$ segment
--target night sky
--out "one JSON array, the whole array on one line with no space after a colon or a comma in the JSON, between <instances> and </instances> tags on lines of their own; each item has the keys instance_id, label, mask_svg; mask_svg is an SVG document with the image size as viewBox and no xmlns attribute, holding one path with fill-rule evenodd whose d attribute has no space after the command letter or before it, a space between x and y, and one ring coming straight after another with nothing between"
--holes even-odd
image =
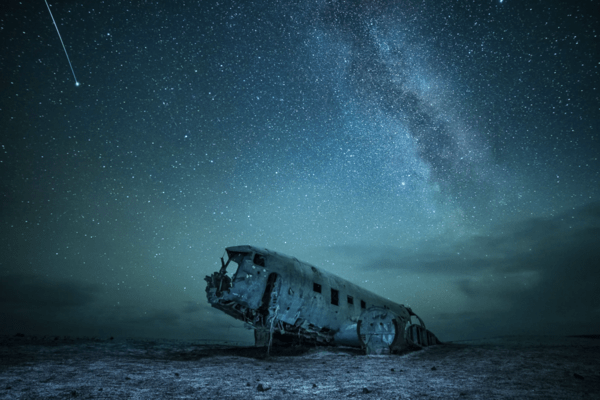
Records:
<instances>
[{"instance_id":1,"label":"night sky","mask_svg":"<svg viewBox=\"0 0 600 400\"><path fill-rule=\"evenodd\" d=\"M203 277L217 270L226 246L250 244L294 256L413 309L442 341L516 334L600 334L600 74L598 1L513 1L509 0L305 1L48 1L80 86L76 82L44 1L3 1L0 22L0 253L0 334L115 336L252 341L252 333L239 322L208 305Z\"/></svg>"}]
</instances>

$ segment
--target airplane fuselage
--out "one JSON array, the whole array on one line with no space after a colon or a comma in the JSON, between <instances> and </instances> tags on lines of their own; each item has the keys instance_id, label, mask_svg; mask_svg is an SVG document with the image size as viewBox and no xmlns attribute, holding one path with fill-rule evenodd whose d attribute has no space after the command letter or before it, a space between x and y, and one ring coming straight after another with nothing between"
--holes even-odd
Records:
<instances>
[{"instance_id":1,"label":"airplane fuselage","mask_svg":"<svg viewBox=\"0 0 600 400\"><path fill-rule=\"evenodd\" d=\"M322 344L351 346L366 348L367 353L386 353L401 350L408 347L418 347L438 342L434 335L425 329L423 322L409 308L391 301L356 285L340 277L294 258L262 248L244 246L227 247L228 260L219 271L205 278L208 283L206 290L208 299L212 306L242 321L255 330L256 346L271 343L274 333L278 343L297 340ZM237 271L231 271L230 262L237 264ZM418 319L417 325L410 322L413 316Z\"/></svg>"}]
</instances>

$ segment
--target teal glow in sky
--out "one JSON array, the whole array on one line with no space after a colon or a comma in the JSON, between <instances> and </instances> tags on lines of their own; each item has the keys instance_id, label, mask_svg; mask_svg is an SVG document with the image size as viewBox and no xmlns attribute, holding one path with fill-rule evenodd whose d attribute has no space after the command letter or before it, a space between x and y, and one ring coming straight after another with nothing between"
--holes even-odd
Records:
<instances>
[{"instance_id":1,"label":"teal glow in sky","mask_svg":"<svg viewBox=\"0 0 600 400\"><path fill-rule=\"evenodd\" d=\"M208 307L203 277L218 269L225 246L250 244L297 257L414 309L442 341L518 333L598 334L600 315L598 255L600 218L598 143L599 99L598 21L594 3L569 4L528 1L499 6L501 2L318 2L192 2L84 4L60 1L50 3L56 29L44 4L11 4L3 13L0 26L6 40L2 41L0 117L1 137L0 302L3 333L15 333L251 340L251 333L231 318ZM75 72L82 86L74 87Z\"/></svg>"}]
</instances>

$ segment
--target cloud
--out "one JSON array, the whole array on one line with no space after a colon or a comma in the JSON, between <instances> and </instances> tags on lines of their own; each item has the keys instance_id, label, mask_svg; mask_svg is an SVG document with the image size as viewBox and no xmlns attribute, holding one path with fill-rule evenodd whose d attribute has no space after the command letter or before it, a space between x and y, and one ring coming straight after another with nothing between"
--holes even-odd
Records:
<instances>
[{"instance_id":1,"label":"cloud","mask_svg":"<svg viewBox=\"0 0 600 400\"><path fill-rule=\"evenodd\" d=\"M205 308L206 307L201 306L199 302L191 301L187 301L183 310L184 313L188 314L195 313L199 312Z\"/></svg>"},{"instance_id":2,"label":"cloud","mask_svg":"<svg viewBox=\"0 0 600 400\"><path fill-rule=\"evenodd\" d=\"M368 270L380 270L393 269L423 273L466 275L488 268L500 273L515 271L558 269L565 267L583 269L589 268L589 273L596 273L593 256L598 253L597 246L600 233L600 202L596 202L572 211L563 213L552 218L532 218L516 222L501 224L484 234L473 235L458 241L451 237L443 236L423 241L413 248L404 248L389 246L374 246L350 245L327 247L328 251L338 254L342 253L357 260L357 264Z\"/></svg>"},{"instance_id":3,"label":"cloud","mask_svg":"<svg viewBox=\"0 0 600 400\"><path fill-rule=\"evenodd\" d=\"M521 291L520 299L558 308L584 307L589 305L600 308L600 298L594 294L600 281L600 271L597 261L600 257L600 203L593 203L579 209L564 213L550 219L531 219L507 226L491 240L487 238L484 242L478 238L470 254L481 256L482 251L493 255L495 261L487 264L488 271L500 277L509 276L531 277L531 287ZM474 298L487 296L489 292L484 286L471 279L460 282L461 291ZM509 288L501 289L495 292L495 296L515 297L514 291Z\"/></svg>"},{"instance_id":4,"label":"cloud","mask_svg":"<svg viewBox=\"0 0 600 400\"><path fill-rule=\"evenodd\" d=\"M91 284L84 284L72 281L68 281L44 280L39 277L31 275L22 275L14 274L5 276L0 279L0 306L2 309L13 308L33 308L45 311L84 306L94 302L99 293L99 286Z\"/></svg>"},{"instance_id":5,"label":"cloud","mask_svg":"<svg viewBox=\"0 0 600 400\"><path fill-rule=\"evenodd\" d=\"M0 277L0 334L14 334L19 331L28 334L108 337L113 336L180 338L206 338L224 332L243 339L245 331L240 333L239 324L230 317L219 312L213 312L208 305L193 301L188 301L181 304L165 303L163 307L156 308L122 301L117 306L114 298L106 293L101 286L67 279L62 280L24 274L13 274Z\"/></svg>"},{"instance_id":6,"label":"cloud","mask_svg":"<svg viewBox=\"0 0 600 400\"><path fill-rule=\"evenodd\" d=\"M159 310L154 310L147 314L143 316L134 318L130 318L128 322L133 324L137 324L149 326L153 325L168 326L174 326L180 324L180 316L178 312L172 310L166 309Z\"/></svg>"},{"instance_id":7,"label":"cloud","mask_svg":"<svg viewBox=\"0 0 600 400\"><path fill-rule=\"evenodd\" d=\"M487 280L480 277L464 277L456 281L458 289L474 303L502 302L508 306L505 311L491 314L481 313L473 319L478 324L505 334L518 334L524 331L539 334L576 334L600 332L600 298L597 294L600 283L600 270L597 263L600 258L600 203L593 203L579 209L559 215L550 219L531 219L509 226L482 248L496 253L497 262L489 263L486 269ZM501 251L505 251L505 257L499 258Z\"/></svg>"},{"instance_id":8,"label":"cloud","mask_svg":"<svg viewBox=\"0 0 600 400\"><path fill-rule=\"evenodd\" d=\"M600 282L600 201L548 218L532 218L517 222L501 224L486 235L477 235L456 242L449 238L441 238L423 243L416 249L408 250L391 247L370 248L357 246L338 247L333 250L353 256L357 264L368 270L393 271L401 273L432 274L443 276L454 289L465 297L472 308L468 315L458 310L454 313L446 311L437 314L437 324L454 327L457 322L479 332L487 331L502 334L530 332L556 334L600 332L600 298L597 294ZM487 304L494 311L476 311Z\"/></svg>"},{"instance_id":9,"label":"cloud","mask_svg":"<svg viewBox=\"0 0 600 400\"><path fill-rule=\"evenodd\" d=\"M89 312L95 308L101 292L98 285L67 280L50 279L46 280L40 277L24 274L11 274L0 278L0 318L3 322L0 326L0 333L12 334L17 331L40 334L72 334L93 323L95 312Z\"/></svg>"}]
</instances>

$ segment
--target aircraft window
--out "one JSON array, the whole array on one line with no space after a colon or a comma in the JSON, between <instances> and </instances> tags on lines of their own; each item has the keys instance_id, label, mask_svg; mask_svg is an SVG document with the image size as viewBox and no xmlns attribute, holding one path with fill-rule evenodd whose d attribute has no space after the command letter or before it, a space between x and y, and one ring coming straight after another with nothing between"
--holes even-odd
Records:
<instances>
[{"instance_id":1,"label":"aircraft window","mask_svg":"<svg viewBox=\"0 0 600 400\"><path fill-rule=\"evenodd\" d=\"M362 300L361 301L361 307L362 309L366 309L366 302Z\"/></svg>"},{"instance_id":2,"label":"aircraft window","mask_svg":"<svg viewBox=\"0 0 600 400\"><path fill-rule=\"evenodd\" d=\"M331 304L335 305L339 305L339 291L335 289L331 289Z\"/></svg>"},{"instance_id":3,"label":"aircraft window","mask_svg":"<svg viewBox=\"0 0 600 400\"><path fill-rule=\"evenodd\" d=\"M255 254L253 262L255 264L262 267L265 267L265 260L263 256L259 254Z\"/></svg>"},{"instance_id":4,"label":"aircraft window","mask_svg":"<svg viewBox=\"0 0 600 400\"><path fill-rule=\"evenodd\" d=\"M353 305L353 297L348 295L347 298L347 300L348 304Z\"/></svg>"},{"instance_id":5,"label":"aircraft window","mask_svg":"<svg viewBox=\"0 0 600 400\"><path fill-rule=\"evenodd\" d=\"M313 291L319 293L321 293L322 289L321 285L317 283L313 283Z\"/></svg>"}]
</instances>

